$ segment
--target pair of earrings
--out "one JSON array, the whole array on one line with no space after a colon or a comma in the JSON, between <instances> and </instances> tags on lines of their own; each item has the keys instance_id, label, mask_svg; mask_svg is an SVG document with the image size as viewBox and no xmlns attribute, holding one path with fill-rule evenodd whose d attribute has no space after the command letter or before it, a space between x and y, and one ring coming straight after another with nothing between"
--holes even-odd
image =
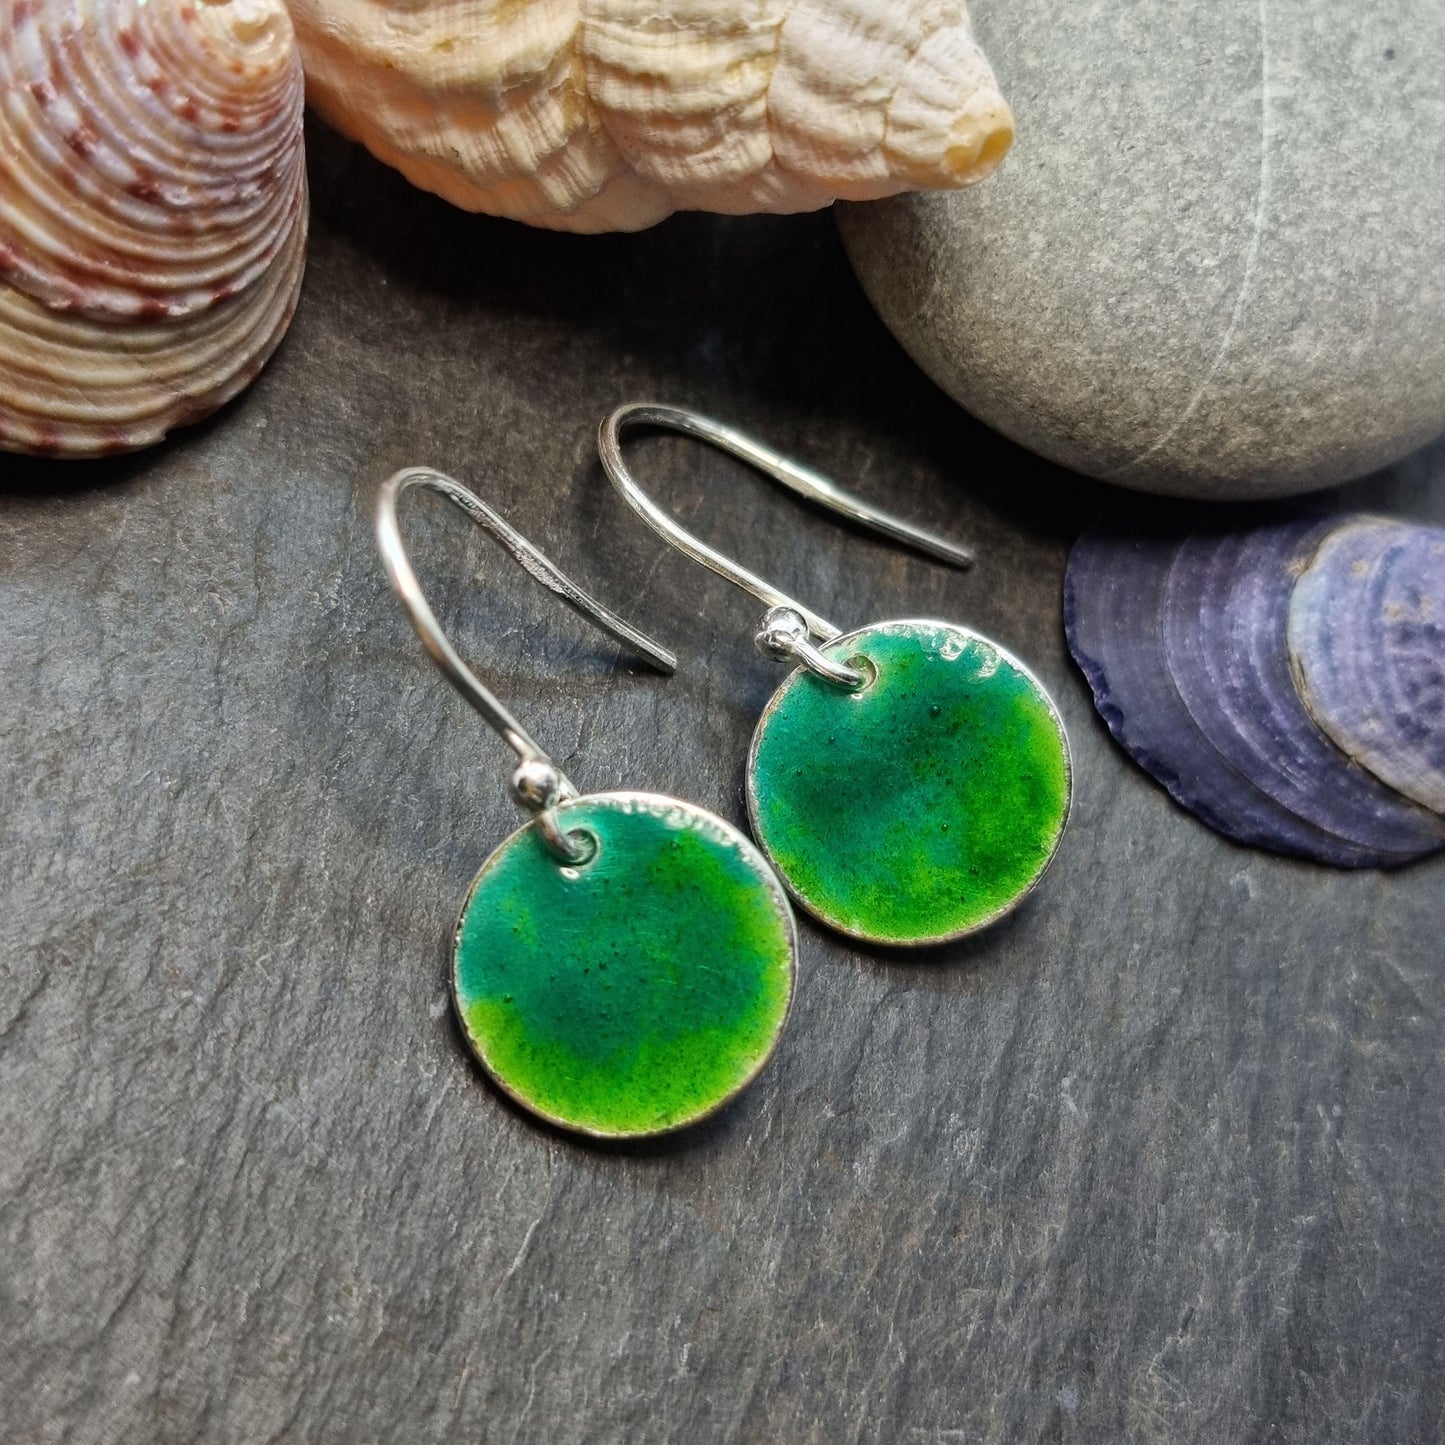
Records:
<instances>
[{"instance_id":1,"label":"pair of earrings","mask_svg":"<svg viewBox=\"0 0 1445 1445\"><path fill-rule=\"evenodd\" d=\"M1050 697L1026 667L1002 648L962 625L921 619L876 623L846 633L686 532L642 491L622 460L621 435L632 424L676 430L727 451L804 498L949 564L970 565L964 549L873 508L732 428L681 408L629 403L603 421L598 444L605 471L629 505L669 543L757 597L769 608L754 642L767 657L797 664L762 712L746 769L748 813L759 848L724 820L693 804L643 791L583 795L457 655L427 603L400 536L397 501L412 486L439 492L491 535L532 575L582 615L665 674L675 670L673 655L586 594L486 504L457 482L425 467L398 472L381 487L375 524L383 563L425 648L451 682L518 756L511 793L534 817L490 855L472 883L456 929L451 977L454 1001L468 1043L487 1072L513 1099L548 1121L596 1137L659 1135L695 1122L725 1105L759 1073L777 1044L792 1001L797 943L788 894L822 922L856 939L888 945L929 945L960 938L1000 918L1033 889L1054 855L1068 815L1072 782L1066 733Z\"/></svg>"}]
</instances>

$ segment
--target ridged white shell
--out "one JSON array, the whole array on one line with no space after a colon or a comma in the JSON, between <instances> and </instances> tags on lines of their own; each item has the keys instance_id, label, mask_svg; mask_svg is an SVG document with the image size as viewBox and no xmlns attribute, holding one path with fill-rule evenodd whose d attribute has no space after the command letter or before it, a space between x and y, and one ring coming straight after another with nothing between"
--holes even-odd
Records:
<instances>
[{"instance_id":1,"label":"ridged white shell","mask_svg":"<svg viewBox=\"0 0 1445 1445\"><path fill-rule=\"evenodd\" d=\"M811 210L837 199L873 199L909 189L963 187L990 172L1011 144L1013 119L957 0L497 0L291 0L314 102L326 117L417 184L465 208L574 231L639 230L680 209L740 212Z\"/></svg>"},{"instance_id":2,"label":"ridged white shell","mask_svg":"<svg viewBox=\"0 0 1445 1445\"><path fill-rule=\"evenodd\" d=\"M304 85L292 27L282 0L0 0L0 449L71 456L121 451L152 444L172 427L213 412L252 380L284 335L299 292L306 242L306 191L301 127Z\"/></svg>"}]
</instances>

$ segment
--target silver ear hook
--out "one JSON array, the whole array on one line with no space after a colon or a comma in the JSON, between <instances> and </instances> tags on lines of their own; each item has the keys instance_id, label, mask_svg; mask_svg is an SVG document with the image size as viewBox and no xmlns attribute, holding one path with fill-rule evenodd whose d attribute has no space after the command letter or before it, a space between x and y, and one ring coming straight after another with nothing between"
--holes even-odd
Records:
<instances>
[{"instance_id":1,"label":"silver ear hook","mask_svg":"<svg viewBox=\"0 0 1445 1445\"><path fill-rule=\"evenodd\" d=\"M841 635L842 631L797 601L695 537L652 501L628 470L621 451L621 434L626 427L649 425L695 437L744 461L789 490L868 529L956 567L969 568L975 559L969 550L862 502L823 476L779 454L732 427L686 409L658 404L633 402L618 407L600 424L599 451L604 469L623 498L649 526L673 546L765 603L769 608L755 642L761 652L778 660L792 659L838 685L856 690L867 680L861 672L829 660L814 644L813 639L826 643Z\"/></svg>"},{"instance_id":2,"label":"silver ear hook","mask_svg":"<svg viewBox=\"0 0 1445 1445\"><path fill-rule=\"evenodd\" d=\"M563 831L554 812L556 803L578 796L577 789L509 711L461 659L432 612L402 541L397 512L399 496L414 486L440 493L495 539L534 578L604 632L635 650L653 667L667 675L675 671L676 657L588 595L481 499L452 478L428 468L414 467L397 472L379 488L375 521L377 542L388 577L405 607L422 645L451 683L517 755L518 763L511 780L512 794L520 804L537 815L544 840L557 857L570 864L583 862L592 852L584 838Z\"/></svg>"}]
</instances>

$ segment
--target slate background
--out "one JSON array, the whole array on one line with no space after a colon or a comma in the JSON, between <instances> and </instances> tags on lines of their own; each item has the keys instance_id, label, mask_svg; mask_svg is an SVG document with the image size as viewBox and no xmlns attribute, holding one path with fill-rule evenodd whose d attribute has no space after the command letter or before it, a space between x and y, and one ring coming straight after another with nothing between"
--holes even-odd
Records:
<instances>
[{"instance_id":1,"label":"slate background","mask_svg":"<svg viewBox=\"0 0 1445 1445\"><path fill-rule=\"evenodd\" d=\"M869 312L828 218L678 219L636 238L569 239L451 213L315 126L313 268L290 341L254 390L214 422L140 458L84 467L0 460L0 1431L7 1442L361 1441L1438 1441L1445 1432L1442 1194L1445 861L1353 876L1243 851L1203 830L1112 748L1062 647L1059 588L1068 544L1107 494L984 433L923 380ZM611 404L642 394L701 406L979 548L981 565L962 576L837 527L686 441L639 440L636 465L683 517L844 624L928 612L975 624L1027 658L1055 693L1074 740L1078 790L1073 822L1047 882L1016 918L964 947L902 959L852 949L804 924L798 1006L774 1065L729 1112L680 1141L632 1151L588 1146L540 1128L505 1105L468 1060L447 1006L447 937L472 872L519 817L502 793L507 756L424 659L384 584L369 535L373 487L394 467L427 460L472 483L584 583L683 654L673 681L631 667L440 503L411 529L438 607L487 675L580 784L673 790L742 823L741 767L754 719L781 674L751 651L756 605L658 544L615 501L594 460L592 429ZM1445 518L1445 444L1337 498Z\"/></svg>"}]
</instances>

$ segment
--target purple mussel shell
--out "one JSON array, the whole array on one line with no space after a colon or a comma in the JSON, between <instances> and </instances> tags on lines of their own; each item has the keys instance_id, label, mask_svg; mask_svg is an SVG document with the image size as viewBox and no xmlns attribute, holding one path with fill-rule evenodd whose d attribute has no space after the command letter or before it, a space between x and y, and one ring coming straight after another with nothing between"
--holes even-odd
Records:
<instances>
[{"instance_id":1,"label":"purple mussel shell","mask_svg":"<svg viewBox=\"0 0 1445 1445\"><path fill-rule=\"evenodd\" d=\"M1295 518L1244 528L1202 527L1179 545L1166 585L1163 608L1164 655L1173 680L1197 727L1230 763L1289 812L1344 841L1402 862L1445 846L1445 820L1410 802L1355 763L1322 732L1301 700L1290 666L1287 639L1289 605L1295 582L1324 538L1339 526L1338 519Z\"/></svg>"},{"instance_id":2,"label":"purple mussel shell","mask_svg":"<svg viewBox=\"0 0 1445 1445\"><path fill-rule=\"evenodd\" d=\"M1174 683L1165 657L1163 612L1166 587L1181 540L1180 530L1108 519L1085 534L1071 552L1065 583L1065 620L1069 647L1091 686L1099 712L1119 744L1183 806L1215 830L1245 844L1350 868L1404 861L1399 851L1363 846L1300 818L1225 757L1198 726Z\"/></svg>"},{"instance_id":3,"label":"purple mussel shell","mask_svg":"<svg viewBox=\"0 0 1445 1445\"><path fill-rule=\"evenodd\" d=\"M1445 528L1365 516L1351 521L1324 538L1294 588L1288 612L1288 646L1298 689L1313 717L1339 748L1397 791L1440 814L1445 814Z\"/></svg>"}]
</instances>

